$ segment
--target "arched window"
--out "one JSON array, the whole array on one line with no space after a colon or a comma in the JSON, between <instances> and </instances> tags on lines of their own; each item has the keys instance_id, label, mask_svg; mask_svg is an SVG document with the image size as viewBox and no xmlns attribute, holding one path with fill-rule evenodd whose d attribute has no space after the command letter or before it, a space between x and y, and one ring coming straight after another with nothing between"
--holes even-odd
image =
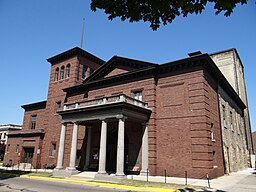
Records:
<instances>
[{"instance_id":1,"label":"arched window","mask_svg":"<svg viewBox=\"0 0 256 192\"><path fill-rule=\"evenodd\" d=\"M67 64L66 71L66 78L69 78L70 76L70 64Z\"/></svg>"},{"instance_id":2,"label":"arched window","mask_svg":"<svg viewBox=\"0 0 256 192\"><path fill-rule=\"evenodd\" d=\"M54 81L58 81L59 75L59 68L56 68L55 73Z\"/></svg>"},{"instance_id":3,"label":"arched window","mask_svg":"<svg viewBox=\"0 0 256 192\"><path fill-rule=\"evenodd\" d=\"M83 65L82 72L82 79L85 79L86 78L87 66Z\"/></svg>"},{"instance_id":4,"label":"arched window","mask_svg":"<svg viewBox=\"0 0 256 192\"><path fill-rule=\"evenodd\" d=\"M66 67L62 66L60 72L60 80L64 79L64 74L65 68Z\"/></svg>"}]
</instances>

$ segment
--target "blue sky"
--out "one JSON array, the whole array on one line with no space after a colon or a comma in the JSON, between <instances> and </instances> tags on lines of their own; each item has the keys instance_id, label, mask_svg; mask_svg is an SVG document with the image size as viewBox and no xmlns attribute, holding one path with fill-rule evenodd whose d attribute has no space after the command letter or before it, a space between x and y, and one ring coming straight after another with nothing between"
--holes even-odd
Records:
<instances>
[{"instance_id":1,"label":"blue sky","mask_svg":"<svg viewBox=\"0 0 256 192\"><path fill-rule=\"evenodd\" d=\"M149 28L149 24L141 22L137 23L121 22L119 18L109 22L107 17L102 11L92 12L89 5L90 1L86 0L47 0L43 1L35 0L26 0L22 1L12 0L0 0L0 61L1 71L0 80L1 84L0 107L0 124L14 123L21 124L23 120L23 110L21 105L46 99L49 80L50 65L45 59L69 49L80 45L82 22L82 18L85 17L85 34L83 48L88 51L105 60L109 59L114 55L118 55L158 63L163 63L187 57L187 53L198 50L209 53L236 47L239 53L245 68L245 76L248 95L252 129L256 132L256 90L254 84L256 80L256 5L254 0L250 0L247 5L236 7L231 17L225 18L223 14L215 16L212 5L207 6L206 11L200 15L191 15L186 18L178 17L171 25L163 26L157 31L153 31Z\"/></svg>"}]
</instances>

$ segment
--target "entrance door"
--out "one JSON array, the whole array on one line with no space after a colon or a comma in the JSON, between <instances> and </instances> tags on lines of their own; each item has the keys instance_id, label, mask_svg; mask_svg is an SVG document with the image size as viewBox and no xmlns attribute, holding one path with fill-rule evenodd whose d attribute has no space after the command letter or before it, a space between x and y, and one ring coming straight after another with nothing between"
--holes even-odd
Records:
<instances>
[{"instance_id":1,"label":"entrance door","mask_svg":"<svg viewBox=\"0 0 256 192\"><path fill-rule=\"evenodd\" d=\"M24 149L24 161L22 162L27 163L32 163L33 156L34 152L34 148L32 147L26 147L22 148Z\"/></svg>"}]
</instances>

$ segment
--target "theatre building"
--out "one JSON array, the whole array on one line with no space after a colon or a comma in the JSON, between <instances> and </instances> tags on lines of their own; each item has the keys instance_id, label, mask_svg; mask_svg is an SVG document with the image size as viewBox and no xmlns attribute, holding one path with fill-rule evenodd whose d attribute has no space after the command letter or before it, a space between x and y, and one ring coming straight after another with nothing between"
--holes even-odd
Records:
<instances>
[{"instance_id":1,"label":"theatre building","mask_svg":"<svg viewBox=\"0 0 256 192\"><path fill-rule=\"evenodd\" d=\"M4 158L4 163L12 162L16 165L22 163L30 164L33 168L54 168L54 176L69 176L80 171L95 171L98 176L112 174L123 177L130 174L144 174L148 171L150 175L164 175L166 169L167 174L174 177L184 177L185 170L190 178L204 178L208 173L212 179L226 173L239 170L249 166L248 140L246 134L247 129L244 122L244 112L247 106L208 54L203 54L199 52L191 53L188 58L162 64L153 63L115 56L106 62L99 58L77 47L47 59L51 66L49 86L47 100L22 106L25 111L22 131L11 132L8 139L9 149ZM232 53L237 52L232 49Z\"/></svg>"}]
</instances>

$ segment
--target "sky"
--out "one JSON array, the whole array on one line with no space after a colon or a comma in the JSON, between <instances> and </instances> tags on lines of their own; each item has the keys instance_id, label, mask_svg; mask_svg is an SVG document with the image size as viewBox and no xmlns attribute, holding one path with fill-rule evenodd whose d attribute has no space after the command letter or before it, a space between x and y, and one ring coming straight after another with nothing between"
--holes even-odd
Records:
<instances>
[{"instance_id":1,"label":"sky","mask_svg":"<svg viewBox=\"0 0 256 192\"><path fill-rule=\"evenodd\" d=\"M226 17L221 14L216 16L212 4L208 5L205 11L200 15L190 15L186 17L177 17L172 24L161 26L159 30L153 32L149 27L149 23L140 22L136 23L122 22L119 18L112 21L107 20L107 15L101 10L94 12L90 11L90 0L25 0L21 1L15 0L0 0L0 63L1 69L0 81L1 85L0 104L0 124L22 124L24 111L20 105L46 100L49 82L50 66L46 59L67 50L80 45L82 29L82 18L85 18L85 25L83 49L107 61L114 55L122 56L161 64L187 57L187 53L199 50L204 53L211 53L232 48L236 48L244 65L245 77L246 82L252 130L256 131L256 91L255 87L256 77L256 4L254 0L250 0L247 5L237 6L230 17Z\"/></svg>"}]
</instances>

